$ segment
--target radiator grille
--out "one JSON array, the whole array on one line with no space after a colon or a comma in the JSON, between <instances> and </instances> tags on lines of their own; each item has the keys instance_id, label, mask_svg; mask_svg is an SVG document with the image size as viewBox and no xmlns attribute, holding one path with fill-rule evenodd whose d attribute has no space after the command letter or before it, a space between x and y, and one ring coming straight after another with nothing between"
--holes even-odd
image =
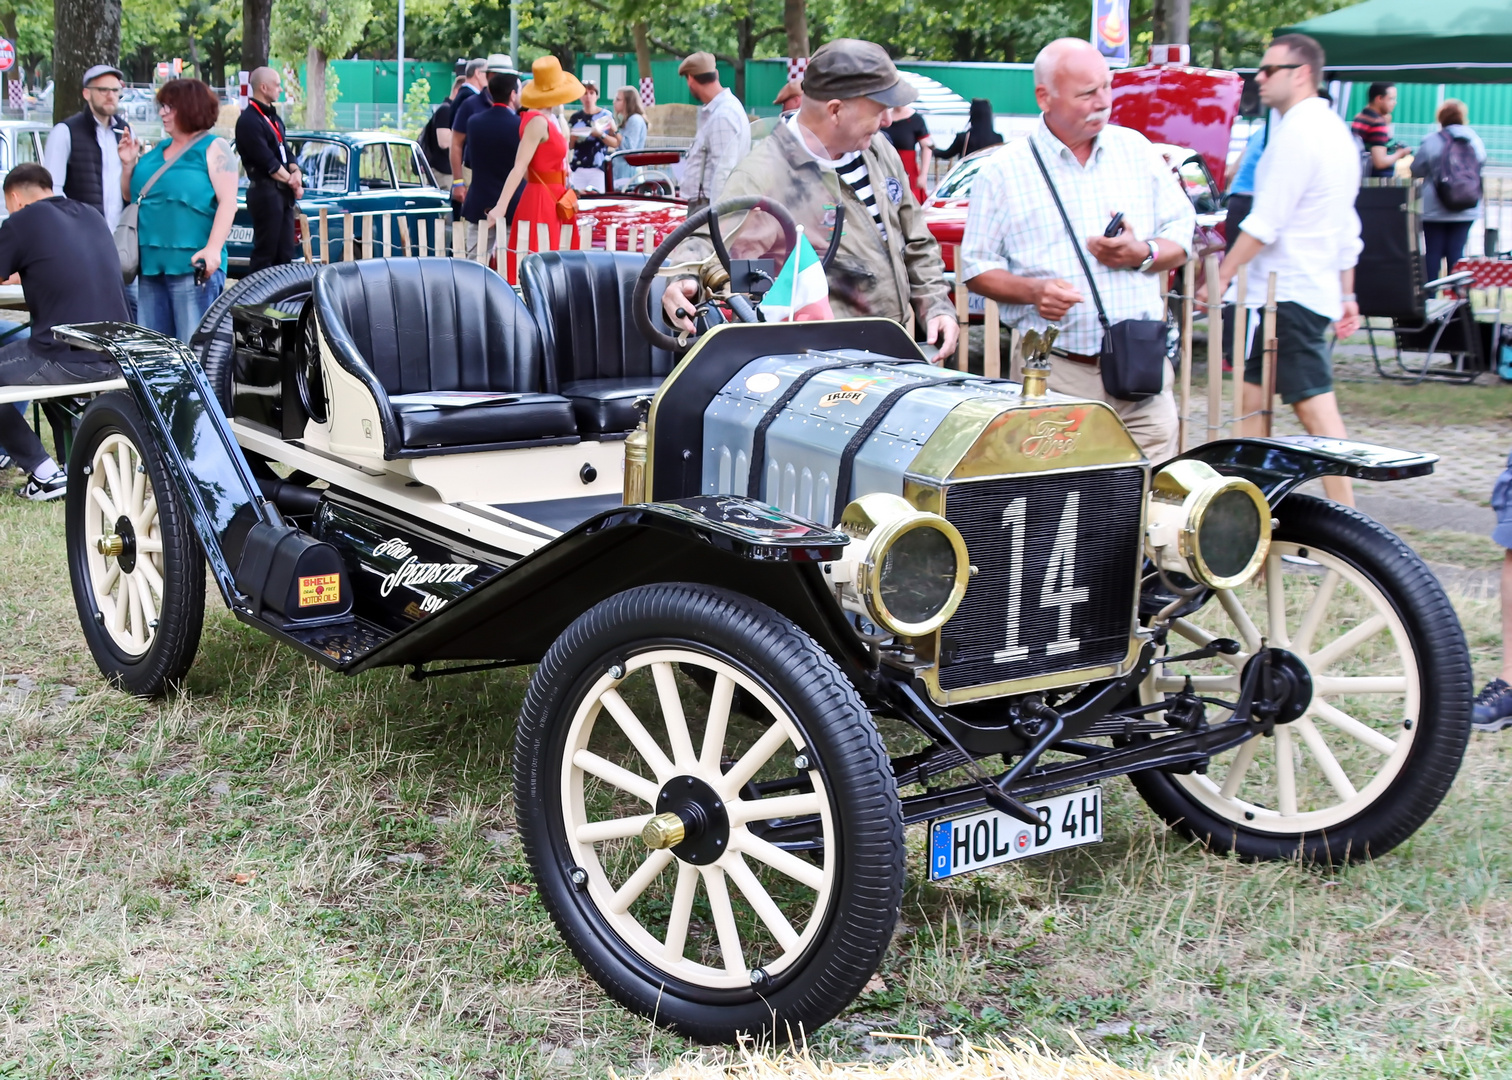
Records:
<instances>
[{"instance_id":1,"label":"radiator grille","mask_svg":"<svg viewBox=\"0 0 1512 1080\"><path fill-rule=\"evenodd\" d=\"M1128 652L1139 550L1143 469L1126 468L1046 476L1031 476L953 485L945 493L946 516L965 537L971 562L978 569L957 612L941 631L940 688L954 690L1121 662Z\"/></svg>"}]
</instances>

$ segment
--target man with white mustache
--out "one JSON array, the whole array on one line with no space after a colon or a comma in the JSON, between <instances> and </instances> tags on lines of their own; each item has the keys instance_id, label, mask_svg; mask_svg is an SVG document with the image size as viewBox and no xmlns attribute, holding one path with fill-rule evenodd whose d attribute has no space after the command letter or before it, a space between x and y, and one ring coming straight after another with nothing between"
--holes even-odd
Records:
<instances>
[{"instance_id":1,"label":"man with white mustache","mask_svg":"<svg viewBox=\"0 0 1512 1080\"><path fill-rule=\"evenodd\" d=\"M999 301L1003 329L1042 330L1052 321L1060 326L1049 379L1050 389L1111 404L1148 458L1160 462L1177 453L1178 421L1168 362L1161 393L1135 402L1113 398L1104 389L1098 361L1104 334L1088 281L1050 189L1031 149L1036 147L1083 250L1109 323L1164 317L1163 272L1185 263L1192 243L1196 214L1170 167L1141 133L1109 124L1113 82L1105 59L1089 41L1067 38L1049 43L1036 58L1034 72L1041 122L1029 137L1006 145L985 163L973 182L961 253L960 274L972 291ZM1121 222L1113 237L1103 235L1120 212Z\"/></svg>"}]
</instances>

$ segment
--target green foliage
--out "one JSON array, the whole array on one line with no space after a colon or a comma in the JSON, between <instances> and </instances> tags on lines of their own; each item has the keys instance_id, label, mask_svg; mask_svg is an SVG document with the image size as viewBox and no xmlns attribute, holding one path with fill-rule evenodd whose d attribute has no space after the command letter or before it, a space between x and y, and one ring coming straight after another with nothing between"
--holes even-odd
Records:
<instances>
[{"instance_id":1,"label":"green foliage","mask_svg":"<svg viewBox=\"0 0 1512 1080\"><path fill-rule=\"evenodd\" d=\"M281 0L274 4L271 30L273 49L280 57L301 58L313 47L328 57L346 56L359 39L372 14L372 0Z\"/></svg>"},{"instance_id":2,"label":"green foliage","mask_svg":"<svg viewBox=\"0 0 1512 1080\"><path fill-rule=\"evenodd\" d=\"M1191 38L1194 63L1209 63L1216 67L1251 66L1257 63L1274 30L1354 3L1359 0L1265 0L1261 4L1250 0L1193 0Z\"/></svg>"}]
</instances>

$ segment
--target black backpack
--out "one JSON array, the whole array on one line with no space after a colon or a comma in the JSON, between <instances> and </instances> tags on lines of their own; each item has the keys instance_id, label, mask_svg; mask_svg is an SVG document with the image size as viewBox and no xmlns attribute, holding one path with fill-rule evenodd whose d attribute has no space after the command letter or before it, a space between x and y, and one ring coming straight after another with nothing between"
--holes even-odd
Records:
<instances>
[{"instance_id":1,"label":"black backpack","mask_svg":"<svg viewBox=\"0 0 1512 1080\"><path fill-rule=\"evenodd\" d=\"M1431 179L1440 202L1446 210L1457 212L1471 209L1482 200L1482 166L1469 139L1462 136L1452 136L1444 132L1444 146L1432 169Z\"/></svg>"}]
</instances>

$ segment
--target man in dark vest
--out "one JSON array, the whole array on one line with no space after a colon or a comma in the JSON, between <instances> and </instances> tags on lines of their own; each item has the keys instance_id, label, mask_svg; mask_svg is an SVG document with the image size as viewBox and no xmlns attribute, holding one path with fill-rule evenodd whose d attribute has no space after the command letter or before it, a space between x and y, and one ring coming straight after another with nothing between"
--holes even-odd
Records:
<instances>
[{"instance_id":1,"label":"man in dark vest","mask_svg":"<svg viewBox=\"0 0 1512 1080\"><path fill-rule=\"evenodd\" d=\"M270 67L262 66L249 75L251 97L235 126L236 149L248 177L246 204L252 220L253 242L248 268L248 274L267 267L292 262L297 254L294 226L296 205L303 192L301 174L293 152L286 142L284 124L274 105L281 90L280 75Z\"/></svg>"},{"instance_id":2,"label":"man in dark vest","mask_svg":"<svg viewBox=\"0 0 1512 1080\"><path fill-rule=\"evenodd\" d=\"M121 136L130 129L124 118L117 115L124 78L118 68L102 64L89 68L84 74L82 95L88 107L53 127L46 143L43 163L52 176L56 191L70 199L90 205L102 214L109 229L113 232L119 221L124 203L120 182L122 169L118 149Z\"/></svg>"}]
</instances>

